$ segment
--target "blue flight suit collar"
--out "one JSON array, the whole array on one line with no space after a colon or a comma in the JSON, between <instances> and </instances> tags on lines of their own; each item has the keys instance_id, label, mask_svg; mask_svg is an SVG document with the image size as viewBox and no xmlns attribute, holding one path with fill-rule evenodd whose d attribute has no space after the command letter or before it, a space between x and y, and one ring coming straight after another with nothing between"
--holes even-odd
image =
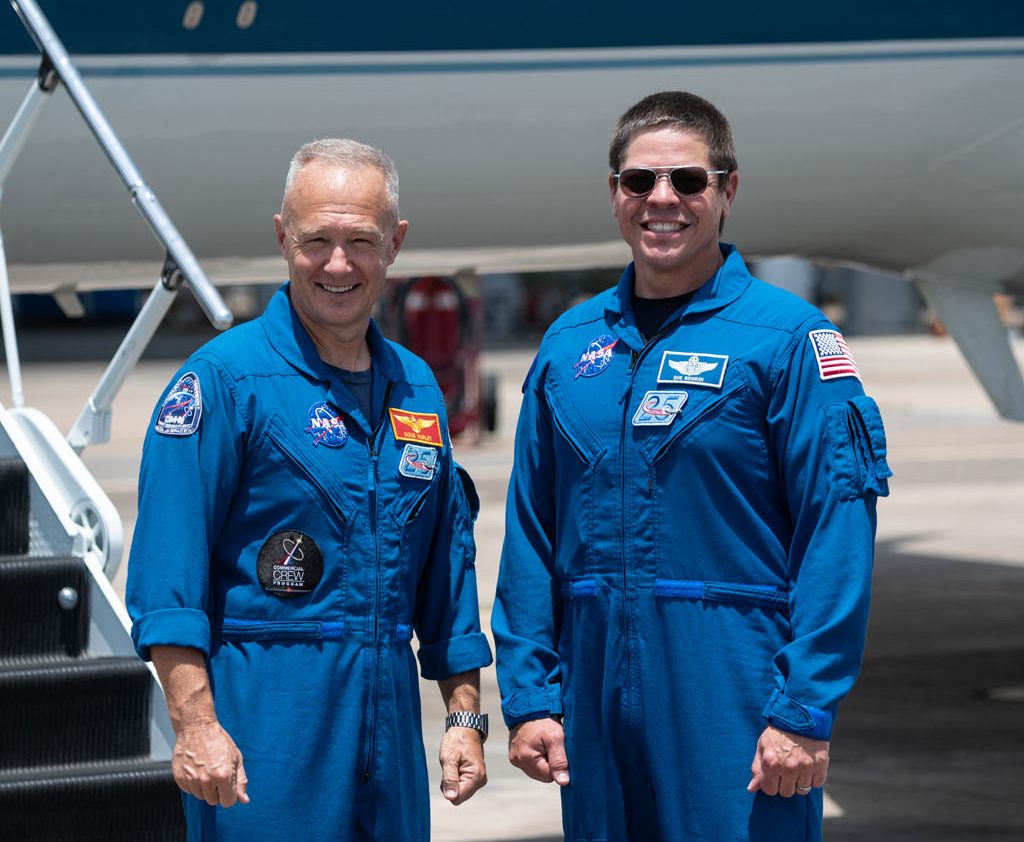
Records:
<instances>
[{"instance_id":1,"label":"blue flight suit collar","mask_svg":"<svg viewBox=\"0 0 1024 842\"><path fill-rule=\"evenodd\" d=\"M323 382L328 388L332 401L348 415L357 419L368 434L374 427L373 419L365 419L355 399L344 384L339 381L336 368L323 361L312 339L303 325L290 301L290 282L285 282L272 297L260 320L272 347L287 363L312 379ZM375 322L371 319L368 326L366 337L371 355L373 373L372 404L375 418L382 410L388 383L408 382L397 354L384 337Z\"/></svg>"},{"instance_id":2,"label":"blue flight suit collar","mask_svg":"<svg viewBox=\"0 0 1024 842\"><path fill-rule=\"evenodd\" d=\"M685 307L685 313L689 315L719 310L738 299L751 283L751 275L737 248L733 244L721 243L720 247L724 261L714 275L694 292L693 297ZM605 310L608 323L627 344L636 351L641 351L646 343L637 328L632 305L635 281L635 268L632 261L622 273L614 293L609 299ZM680 317L681 311L666 319L665 324L673 323Z\"/></svg>"}]
</instances>

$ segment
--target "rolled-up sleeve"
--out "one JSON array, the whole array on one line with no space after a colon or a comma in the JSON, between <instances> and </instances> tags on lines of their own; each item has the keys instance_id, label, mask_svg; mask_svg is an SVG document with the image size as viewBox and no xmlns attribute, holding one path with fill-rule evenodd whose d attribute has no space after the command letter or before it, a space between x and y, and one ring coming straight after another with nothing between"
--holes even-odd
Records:
<instances>
[{"instance_id":1,"label":"rolled-up sleeve","mask_svg":"<svg viewBox=\"0 0 1024 842\"><path fill-rule=\"evenodd\" d=\"M245 427L231 385L222 376L214 360L195 356L180 370L158 403L145 438L140 474L138 517L133 537L126 586L126 602L133 621L132 636L138 655L148 660L151 645L169 645L195 648L208 654L210 647L208 608L211 553L235 491L240 468ZM166 397L191 373L198 384L195 430L175 430L173 435L156 431Z\"/></svg>"},{"instance_id":2,"label":"rolled-up sleeve","mask_svg":"<svg viewBox=\"0 0 1024 842\"><path fill-rule=\"evenodd\" d=\"M474 523L479 510L479 502L469 474L447 456L444 477L443 502L436 530L418 588L414 623L420 646L417 654L424 679L439 680L460 673L487 666L493 661L490 645L480 627L475 565Z\"/></svg>"}]
</instances>

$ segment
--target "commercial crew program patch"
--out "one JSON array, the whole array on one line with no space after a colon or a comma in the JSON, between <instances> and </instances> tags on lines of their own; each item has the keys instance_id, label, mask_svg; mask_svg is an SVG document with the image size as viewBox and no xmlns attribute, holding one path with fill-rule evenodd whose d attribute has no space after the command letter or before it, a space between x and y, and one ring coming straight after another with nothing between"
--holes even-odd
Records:
<instances>
[{"instance_id":1,"label":"commercial crew program patch","mask_svg":"<svg viewBox=\"0 0 1024 842\"><path fill-rule=\"evenodd\" d=\"M632 420L633 426L666 426L671 424L677 414L680 413L688 397L688 393L684 391L661 391L653 390L647 392L642 399Z\"/></svg>"},{"instance_id":2,"label":"commercial crew program patch","mask_svg":"<svg viewBox=\"0 0 1024 842\"><path fill-rule=\"evenodd\" d=\"M165 398L158 413L154 428L157 433L172 436L187 436L192 434L198 429L202 413L202 397L199 376L192 372L188 372L180 377Z\"/></svg>"},{"instance_id":3,"label":"commercial crew program patch","mask_svg":"<svg viewBox=\"0 0 1024 842\"><path fill-rule=\"evenodd\" d=\"M812 344L817 362L820 377L822 381L843 377L854 377L861 381L859 369L852 356L842 334L837 331L828 329L820 329L809 332L809 338Z\"/></svg>"},{"instance_id":4,"label":"commercial crew program patch","mask_svg":"<svg viewBox=\"0 0 1024 842\"><path fill-rule=\"evenodd\" d=\"M313 404L308 411L308 418L309 424L304 430L313 437L313 445L317 446L322 444L328 447L340 447L345 444L348 438L348 433L341 412L326 400Z\"/></svg>"},{"instance_id":5,"label":"commercial crew program patch","mask_svg":"<svg viewBox=\"0 0 1024 842\"><path fill-rule=\"evenodd\" d=\"M323 576L324 564L321 551L312 537L300 531L289 530L276 533L266 540L258 553L257 572L261 586L268 592L284 598L292 598L311 593Z\"/></svg>"},{"instance_id":6,"label":"commercial crew program patch","mask_svg":"<svg viewBox=\"0 0 1024 842\"><path fill-rule=\"evenodd\" d=\"M393 408L388 407L393 433L396 440L405 441L442 447L443 443L439 416L435 413L425 413Z\"/></svg>"},{"instance_id":7,"label":"commercial crew program patch","mask_svg":"<svg viewBox=\"0 0 1024 842\"><path fill-rule=\"evenodd\" d=\"M575 378L597 376L607 369L613 359L613 351L618 342L613 336L605 334L598 337L589 343L583 352L578 362L574 364Z\"/></svg>"},{"instance_id":8,"label":"commercial crew program patch","mask_svg":"<svg viewBox=\"0 0 1024 842\"><path fill-rule=\"evenodd\" d=\"M657 379L658 384L672 384L676 383L714 388L721 388L729 358L727 355L674 351L664 351Z\"/></svg>"},{"instance_id":9,"label":"commercial crew program patch","mask_svg":"<svg viewBox=\"0 0 1024 842\"><path fill-rule=\"evenodd\" d=\"M399 473L406 477L429 481L433 478L438 456L438 450L434 447L411 444L406 444L400 458L399 467Z\"/></svg>"}]
</instances>

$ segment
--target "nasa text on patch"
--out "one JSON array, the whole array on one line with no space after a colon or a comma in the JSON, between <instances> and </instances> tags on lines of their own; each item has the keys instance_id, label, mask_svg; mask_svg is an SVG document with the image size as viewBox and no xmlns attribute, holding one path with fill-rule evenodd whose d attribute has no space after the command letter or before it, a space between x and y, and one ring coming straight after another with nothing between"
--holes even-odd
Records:
<instances>
[{"instance_id":1,"label":"nasa text on patch","mask_svg":"<svg viewBox=\"0 0 1024 842\"><path fill-rule=\"evenodd\" d=\"M604 334L591 341L581 355L579 361L574 364L575 373L574 378L595 376L605 371L613 359L613 351L618 341L614 336Z\"/></svg>"},{"instance_id":2,"label":"nasa text on patch","mask_svg":"<svg viewBox=\"0 0 1024 842\"><path fill-rule=\"evenodd\" d=\"M729 358L727 355L674 351L664 351L656 382L665 384L684 383L688 385L721 388Z\"/></svg>"},{"instance_id":3,"label":"nasa text on patch","mask_svg":"<svg viewBox=\"0 0 1024 842\"><path fill-rule=\"evenodd\" d=\"M423 413L401 409L389 408L389 413L394 436L396 440L432 445L442 447L443 443L439 417L436 413Z\"/></svg>"},{"instance_id":4,"label":"nasa text on patch","mask_svg":"<svg viewBox=\"0 0 1024 842\"><path fill-rule=\"evenodd\" d=\"M165 398L159 410L154 428L157 433L172 436L189 436L198 429L202 413L202 396L199 378L194 372L188 372L180 377Z\"/></svg>"},{"instance_id":5,"label":"nasa text on patch","mask_svg":"<svg viewBox=\"0 0 1024 842\"><path fill-rule=\"evenodd\" d=\"M312 404L308 411L308 424L304 430L313 437L313 446L323 445L330 447L341 447L347 441L348 433L341 412L326 400Z\"/></svg>"},{"instance_id":6,"label":"nasa text on patch","mask_svg":"<svg viewBox=\"0 0 1024 842\"><path fill-rule=\"evenodd\" d=\"M820 379L824 381L842 377L854 377L861 381L859 369L853 359L841 333L830 329L820 329L809 332L809 338L813 347L818 366Z\"/></svg>"},{"instance_id":7,"label":"nasa text on patch","mask_svg":"<svg viewBox=\"0 0 1024 842\"><path fill-rule=\"evenodd\" d=\"M632 420L633 426L666 426L672 423L675 417L682 409L688 397L688 393L684 391L661 391L653 390L647 392L642 399Z\"/></svg>"},{"instance_id":8,"label":"nasa text on patch","mask_svg":"<svg viewBox=\"0 0 1024 842\"><path fill-rule=\"evenodd\" d=\"M438 451L433 447L408 443L401 454L399 465L399 473L403 476L411 478L429 481L433 478L438 455Z\"/></svg>"}]
</instances>

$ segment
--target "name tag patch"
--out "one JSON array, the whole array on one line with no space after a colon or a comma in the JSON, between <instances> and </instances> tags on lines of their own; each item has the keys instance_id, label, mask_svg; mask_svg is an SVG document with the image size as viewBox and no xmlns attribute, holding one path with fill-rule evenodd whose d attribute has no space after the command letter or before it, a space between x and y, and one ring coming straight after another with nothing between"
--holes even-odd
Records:
<instances>
[{"instance_id":1,"label":"name tag patch","mask_svg":"<svg viewBox=\"0 0 1024 842\"><path fill-rule=\"evenodd\" d=\"M724 381L725 370L729 359L727 355L673 351L664 351L657 379L658 384L684 383L688 385L702 386L720 389Z\"/></svg>"},{"instance_id":2,"label":"name tag patch","mask_svg":"<svg viewBox=\"0 0 1024 842\"><path fill-rule=\"evenodd\" d=\"M661 391L653 390L646 393L640 403L632 420L633 426L666 426L671 424L675 417L682 409L688 397L688 393L684 391Z\"/></svg>"},{"instance_id":3,"label":"name tag patch","mask_svg":"<svg viewBox=\"0 0 1024 842\"><path fill-rule=\"evenodd\" d=\"M322 553L311 536L295 530L289 530L276 533L266 540L258 553L257 570L259 580L263 588L268 592L284 598L294 598L311 592L322 578L324 565Z\"/></svg>"},{"instance_id":4,"label":"name tag patch","mask_svg":"<svg viewBox=\"0 0 1024 842\"><path fill-rule=\"evenodd\" d=\"M590 342L582 354L579 361L574 365L575 373L574 379L581 377L593 377L603 372L611 363L613 356L613 350L618 341L613 336L605 334L598 337Z\"/></svg>"},{"instance_id":5,"label":"name tag patch","mask_svg":"<svg viewBox=\"0 0 1024 842\"><path fill-rule=\"evenodd\" d=\"M308 411L308 418L309 424L304 430L313 437L313 445L317 446L322 444L328 447L340 447L346 443L348 434L341 412L327 401L322 401L311 406Z\"/></svg>"},{"instance_id":6,"label":"name tag patch","mask_svg":"<svg viewBox=\"0 0 1024 842\"><path fill-rule=\"evenodd\" d=\"M437 414L416 412L402 409L389 408L389 412L393 433L396 440L433 445L439 447L443 446L439 417Z\"/></svg>"},{"instance_id":7,"label":"name tag patch","mask_svg":"<svg viewBox=\"0 0 1024 842\"><path fill-rule=\"evenodd\" d=\"M433 478L437 461L438 452L434 447L411 444L406 444L401 456L399 466L399 473L403 476L428 481Z\"/></svg>"},{"instance_id":8,"label":"name tag patch","mask_svg":"<svg viewBox=\"0 0 1024 842\"><path fill-rule=\"evenodd\" d=\"M202 413L202 398L199 378L195 373L189 372L181 376L165 397L158 413L154 428L157 433L173 436L187 436L193 434L198 428Z\"/></svg>"}]
</instances>

